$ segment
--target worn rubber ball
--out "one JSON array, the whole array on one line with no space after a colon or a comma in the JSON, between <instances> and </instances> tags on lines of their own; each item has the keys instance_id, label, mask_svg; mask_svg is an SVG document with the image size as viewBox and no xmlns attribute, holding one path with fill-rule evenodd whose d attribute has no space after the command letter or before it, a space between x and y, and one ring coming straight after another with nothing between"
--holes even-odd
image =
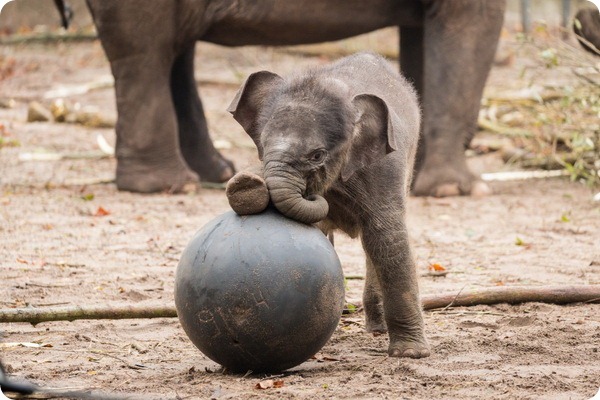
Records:
<instances>
[{"instance_id":1,"label":"worn rubber ball","mask_svg":"<svg viewBox=\"0 0 600 400\"><path fill-rule=\"evenodd\" d=\"M183 252L176 271L175 300L178 316L184 330L196 347L209 358L234 372L277 372L297 366L317 353L329 339L339 322L344 304L344 284L341 266L333 246L318 228L288 219L271 208L260 214L241 216L232 211L219 216L198 231Z\"/></svg>"}]
</instances>

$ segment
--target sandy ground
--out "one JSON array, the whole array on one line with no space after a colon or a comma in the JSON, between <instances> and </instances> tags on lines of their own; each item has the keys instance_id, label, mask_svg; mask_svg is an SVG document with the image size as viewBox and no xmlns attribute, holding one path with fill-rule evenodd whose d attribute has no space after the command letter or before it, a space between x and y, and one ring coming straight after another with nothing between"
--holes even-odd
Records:
<instances>
[{"instance_id":1,"label":"sandy ground","mask_svg":"<svg viewBox=\"0 0 600 400\"><path fill-rule=\"evenodd\" d=\"M590 399L600 388L600 304L553 305L529 303L521 305L478 306L425 312L426 333L434 351L430 358L418 360L391 359L386 356L387 338L364 333L363 312L344 316L329 343L312 359L279 376L227 374L193 347L176 319L56 322L37 324L16 323L0 325L1 358L12 376L52 388L89 389L163 399L227 398L512 399ZM114 131L72 124L26 123L27 101L42 100L44 93L59 86L86 84L111 74L98 43L73 44L13 46L0 48L0 66L7 75L0 83L0 96L17 100L13 109L0 109L3 139L18 143L0 148L0 308L76 305L173 304L174 271L182 250L198 228L228 208L223 191L205 189L196 195L143 195L118 192L113 184L81 184L114 176L115 160L78 158L55 161L20 161L19 154L43 150L67 154L97 151L96 134L101 134L114 144ZM507 285L600 284L600 205L592 202L592 192L583 185L563 179L492 183L495 194L487 198L410 198L408 220L423 294ZM257 160L250 141L225 110L241 79L253 70L268 69L283 73L297 67L328 62L324 57L302 57L264 49L226 50L200 44L198 77L213 136L240 168ZM358 242L338 234L335 244L347 275L364 276L363 254ZM115 116L114 95L110 87L67 98L71 101L98 108L104 115ZM494 69L489 83L492 89L526 84L518 66ZM473 166L483 171L504 169L497 156L490 154L472 159ZM360 278L348 280L347 301L360 301L363 282ZM256 389L256 384L268 378L284 381L281 388ZM430 276L428 266L433 263L443 264L448 273L442 277ZM40 347L25 347L14 343L36 343Z\"/></svg>"}]
</instances>

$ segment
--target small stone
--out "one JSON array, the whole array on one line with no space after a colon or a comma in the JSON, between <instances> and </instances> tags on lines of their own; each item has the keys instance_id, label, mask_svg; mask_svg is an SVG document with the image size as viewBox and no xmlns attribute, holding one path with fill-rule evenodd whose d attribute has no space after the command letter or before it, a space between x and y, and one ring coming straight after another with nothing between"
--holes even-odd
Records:
<instances>
[{"instance_id":1,"label":"small stone","mask_svg":"<svg viewBox=\"0 0 600 400\"><path fill-rule=\"evenodd\" d=\"M1 99L0 100L0 108L9 109L11 109L15 107L16 105L15 99L3 98Z\"/></svg>"},{"instance_id":2,"label":"small stone","mask_svg":"<svg viewBox=\"0 0 600 400\"><path fill-rule=\"evenodd\" d=\"M39 102L34 101L29 103L27 118L27 122L43 122L52 121L53 117L51 111L49 110Z\"/></svg>"},{"instance_id":3,"label":"small stone","mask_svg":"<svg viewBox=\"0 0 600 400\"><path fill-rule=\"evenodd\" d=\"M68 104L62 99L55 99L50 106L50 110L56 122L65 122L66 117L72 107Z\"/></svg>"}]
</instances>

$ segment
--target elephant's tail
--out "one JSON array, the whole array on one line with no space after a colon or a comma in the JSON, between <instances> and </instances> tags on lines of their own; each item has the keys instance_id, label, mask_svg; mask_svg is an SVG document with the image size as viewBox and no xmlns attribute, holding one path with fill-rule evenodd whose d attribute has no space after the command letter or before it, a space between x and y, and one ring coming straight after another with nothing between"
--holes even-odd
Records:
<instances>
[{"instance_id":1,"label":"elephant's tail","mask_svg":"<svg viewBox=\"0 0 600 400\"><path fill-rule=\"evenodd\" d=\"M59 12L61 19L61 24L64 29L67 29L73 17L73 13L72 9L65 1L61 0L54 0L54 2Z\"/></svg>"}]
</instances>

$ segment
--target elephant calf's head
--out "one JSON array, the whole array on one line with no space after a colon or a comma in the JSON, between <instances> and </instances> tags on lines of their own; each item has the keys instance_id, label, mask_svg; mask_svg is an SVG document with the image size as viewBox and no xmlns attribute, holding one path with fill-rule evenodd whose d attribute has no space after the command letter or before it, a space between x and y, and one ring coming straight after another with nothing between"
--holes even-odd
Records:
<instances>
[{"instance_id":1,"label":"elephant calf's head","mask_svg":"<svg viewBox=\"0 0 600 400\"><path fill-rule=\"evenodd\" d=\"M264 175L271 199L278 210L288 217L307 223L319 222L328 215L328 205L322 195L338 178L347 181L357 169L364 167L394 149L389 112L385 102L378 97L366 94L351 96L349 86L340 80L314 74L305 75L288 82L274 73L262 71L250 75L234 99L229 110L253 140L256 145L264 167Z\"/></svg>"}]
</instances>

